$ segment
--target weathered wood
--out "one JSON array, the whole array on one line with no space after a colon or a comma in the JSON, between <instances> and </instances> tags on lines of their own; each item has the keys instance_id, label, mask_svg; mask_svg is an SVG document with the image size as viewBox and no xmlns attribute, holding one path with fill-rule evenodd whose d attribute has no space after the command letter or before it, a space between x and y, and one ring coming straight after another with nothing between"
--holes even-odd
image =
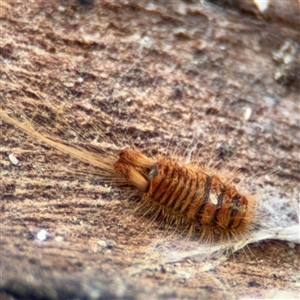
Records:
<instances>
[{"instance_id":1,"label":"weathered wood","mask_svg":"<svg viewBox=\"0 0 300 300\"><path fill-rule=\"evenodd\" d=\"M42 110L51 105L63 113L65 120L84 134L87 144L96 137L95 127L101 127L110 138L120 141L125 134L143 149L153 153L166 148L170 142L172 146L184 151L194 137L204 148L204 159L213 152L218 159L225 159L236 153L229 161L229 167L240 167L245 189L257 188L260 194L273 192L266 204L276 211L265 218L266 222L285 227L296 224L295 199L299 198L299 69L299 24L295 21L299 14L298 1L290 1L295 8L290 15L276 8L273 0L271 10L262 14L255 5L236 0L233 7L223 7L208 2L186 1L137 2L133 1L61 1L55 0L18 3L8 1L0 4L1 32L0 59L1 108L10 114L25 111L29 116L37 103L44 103ZM1 120L1 276L0 291L1 299L94 299L131 298L148 299L167 298L216 299L250 297L273 297L278 293L284 293L288 299L299 293L298 274L300 247L292 243L271 241L253 245L212 269L195 257L176 263L167 263L157 255L163 250L164 255L172 255L172 249L166 250L163 239L169 237L164 228L155 222L149 226L149 219L141 216L139 220L132 212L137 203L119 195L119 190L113 190L94 175L71 173L74 168L82 168L83 164L54 150ZM248 178L256 174L263 175L278 168L278 172L264 180L262 187ZM37 241L37 233L46 228L48 236L45 242ZM65 135L61 120L55 120L58 125L54 129L59 136Z\"/></svg>"}]
</instances>

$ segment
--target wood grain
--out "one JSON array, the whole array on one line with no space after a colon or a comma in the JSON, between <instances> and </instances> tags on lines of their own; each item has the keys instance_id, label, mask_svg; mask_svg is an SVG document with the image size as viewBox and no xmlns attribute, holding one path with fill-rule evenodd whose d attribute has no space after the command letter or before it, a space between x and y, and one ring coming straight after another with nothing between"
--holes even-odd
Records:
<instances>
[{"instance_id":1,"label":"wood grain","mask_svg":"<svg viewBox=\"0 0 300 300\"><path fill-rule=\"evenodd\" d=\"M217 3L192 1L64 1L54 0L22 3L9 1L0 3L1 33L0 60L1 108L13 115L24 110L29 116L37 104L41 110L50 104L63 114L64 120L86 138L86 145L96 137L95 127L101 127L110 138L120 142L125 134L144 150L154 153L160 149L166 149L170 142L183 153L194 138L204 146L203 158L207 157L208 148L217 158L225 159L236 153L228 162L229 167L239 167L247 189L252 189L252 181L246 179L256 174L262 175L279 168L277 173L264 180L263 187L275 195L269 203L279 215L278 220L270 220L286 226L297 223L296 214L293 210L293 201L299 197L299 26L280 15L264 15L257 11L238 5L223 7ZM164 238L168 239L164 228L154 222L149 227L149 219L135 216L132 212L136 202L128 199L92 174L76 174L71 170L89 167L55 150L0 120L1 124L1 271L0 291L1 299L237 299L245 296L273 298L278 294L294 299L299 291L299 245L276 241L270 241L252 245L247 249L234 254L230 259L212 268L195 257L180 262L166 264L154 259ZM42 228L47 230L47 239L43 242L37 240L37 234ZM8 158L10 153L20 161L16 166ZM55 127L56 133L64 138L63 128Z\"/></svg>"}]
</instances>

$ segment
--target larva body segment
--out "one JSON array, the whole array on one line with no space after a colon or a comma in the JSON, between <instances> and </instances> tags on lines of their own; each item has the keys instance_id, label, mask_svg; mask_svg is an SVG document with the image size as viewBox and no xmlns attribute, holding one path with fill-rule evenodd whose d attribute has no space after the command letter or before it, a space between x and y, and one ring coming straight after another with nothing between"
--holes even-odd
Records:
<instances>
[{"instance_id":1,"label":"larva body segment","mask_svg":"<svg viewBox=\"0 0 300 300\"><path fill-rule=\"evenodd\" d=\"M114 167L117 174L118 174L129 183L137 187L143 194L143 203L148 206L154 211L160 212L166 222L174 222L189 228L190 233L198 230L202 239L211 241L217 239L221 240L245 234L251 226L251 221L253 217L254 199L240 194L233 185L223 183L218 175L209 175L199 166L192 165L181 166L176 162L170 159L163 157L157 159L149 158L137 150L126 148L120 152L120 156Z\"/></svg>"}]
</instances>

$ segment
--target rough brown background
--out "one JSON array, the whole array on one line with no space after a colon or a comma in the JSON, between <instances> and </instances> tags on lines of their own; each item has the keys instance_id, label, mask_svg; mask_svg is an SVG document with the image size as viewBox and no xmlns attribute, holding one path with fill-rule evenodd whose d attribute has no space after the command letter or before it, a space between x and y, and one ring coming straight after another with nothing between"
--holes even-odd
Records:
<instances>
[{"instance_id":1,"label":"rough brown background","mask_svg":"<svg viewBox=\"0 0 300 300\"><path fill-rule=\"evenodd\" d=\"M93 129L100 126L112 138L121 139L125 133L143 149L155 152L155 147L165 148L173 132L176 138L172 145L183 149L195 136L221 159L237 153L229 165L240 167L244 178L257 174L265 174L279 168L264 184L276 194L276 199L297 199L299 194L299 11L299 2L273 1L269 10L262 15L250 1L207 2L191 1L95 1L82 6L79 1L29 1L23 4L4 0L0 3L1 36L0 54L1 64L1 108L11 114L21 111L31 112L32 104L45 103L46 107L50 104L62 111L65 118L73 126L80 124L79 132L86 142L95 138ZM2 121L1 126L1 266L0 299L208 299L273 298L296 299L299 294L299 245L276 241L268 241L254 245L235 254L228 260L205 272L196 258L188 258L181 262L164 264L155 259L155 243L168 236L160 225L143 218L138 219L132 212L135 202L121 196L94 175L79 175L68 171L81 165L74 159L65 156ZM285 42L290 44L284 55L291 55L292 59L289 63L276 54ZM37 241L36 234L42 227L48 231L48 239L43 242ZM7 157L10 153L19 159L19 164L13 165ZM282 220L297 222L295 215L283 216ZM250 118L244 117L247 110L252 112ZM273 79L276 72L280 75L278 79Z\"/></svg>"}]
</instances>

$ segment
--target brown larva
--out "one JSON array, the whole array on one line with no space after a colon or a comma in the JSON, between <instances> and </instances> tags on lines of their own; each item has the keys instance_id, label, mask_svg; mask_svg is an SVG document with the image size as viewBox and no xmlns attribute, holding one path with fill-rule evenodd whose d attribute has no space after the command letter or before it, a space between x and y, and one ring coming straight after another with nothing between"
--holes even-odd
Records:
<instances>
[{"instance_id":1,"label":"brown larva","mask_svg":"<svg viewBox=\"0 0 300 300\"><path fill-rule=\"evenodd\" d=\"M206 241L211 241L217 239L222 240L244 234L250 227L253 213L254 201L253 197L247 197L240 194L232 184L224 184L218 175L208 175L199 165L193 165L181 166L175 161L169 158L163 157L156 159L147 157L139 151L128 148L123 149L125 150L120 151L118 160L114 165L115 172L142 192L142 203L150 207L152 211L160 213L167 223L174 222L188 228L190 235L195 231L200 231L200 238Z\"/></svg>"},{"instance_id":2,"label":"brown larva","mask_svg":"<svg viewBox=\"0 0 300 300\"><path fill-rule=\"evenodd\" d=\"M70 146L61 142L56 138L52 138L38 132L29 121L21 122L9 116L3 110L0 116L7 122L24 130L42 141L59 150L100 168L102 178L106 178L108 182L120 185L135 186L137 194L141 197L141 206L146 207L156 216L160 216L168 225L175 224L187 230L190 237L193 233L204 241L221 241L245 235L251 227L255 202L253 196L244 196L238 192L227 175L223 175L213 170L206 170L200 164L192 163L183 166L176 160L162 156L150 158L138 150L128 147L122 150L109 152L105 151L95 152L87 150L77 146Z\"/></svg>"}]
</instances>

